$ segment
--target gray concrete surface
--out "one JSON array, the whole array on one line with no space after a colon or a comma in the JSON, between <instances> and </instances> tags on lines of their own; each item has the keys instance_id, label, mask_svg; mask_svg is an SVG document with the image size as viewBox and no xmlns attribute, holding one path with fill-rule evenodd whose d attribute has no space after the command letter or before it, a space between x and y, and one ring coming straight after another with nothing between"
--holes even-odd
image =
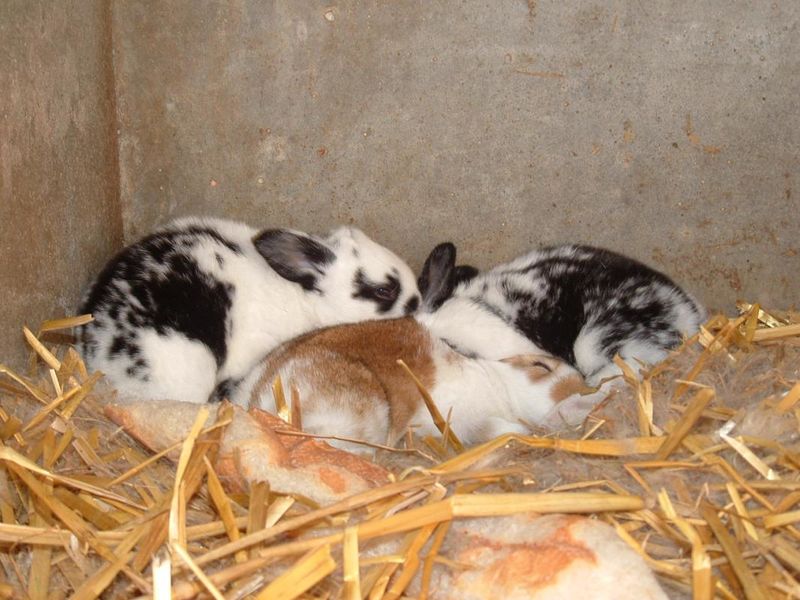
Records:
<instances>
[{"instance_id":1,"label":"gray concrete surface","mask_svg":"<svg viewBox=\"0 0 800 600\"><path fill-rule=\"evenodd\" d=\"M235 1L9 0L0 4L0 233L3 312L0 316L0 350L4 361L20 347L19 326L74 311L80 289L124 239L130 241L172 216L202 213L237 217L257 224L323 231L339 223L356 223L419 266L433 244L448 238L459 244L462 260L485 267L543 243L580 240L628 253L668 272L713 307L730 308L737 296L779 307L795 306L799 295L798 186L800 155L800 3L642 0L352 1L331 2L239 0Z\"/></svg>"},{"instance_id":2,"label":"gray concrete surface","mask_svg":"<svg viewBox=\"0 0 800 600\"><path fill-rule=\"evenodd\" d=\"M16 368L23 366L26 349L21 330L24 324L35 330L44 319L73 314L78 297L90 276L121 242L121 221L119 217L116 146L113 133L114 117L110 37L110 11L108 2L89 0L51 2L44 0L6 0L0 3L0 226L0 362Z\"/></svg>"},{"instance_id":3,"label":"gray concrete surface","mask_svg":"<svg viewBox=\"0 0 800 600\"><path fill-rule=\"evenodd\" d=\"M795 303L799 293L798 176L800 69L800 2L578 1L366 1L314 2L242 0L235 2L115 2L114 26L121 137L121 197L128 240L170 216L199 212L235 216L257 223L323 230L338 222L355 222L418 265L432 245L446 238L457 241L464 259L485 267L545 242L584 241L624 251L668 272L713 306L729 308L738 296L781 307Z\"/></svg>"}]
</instances>

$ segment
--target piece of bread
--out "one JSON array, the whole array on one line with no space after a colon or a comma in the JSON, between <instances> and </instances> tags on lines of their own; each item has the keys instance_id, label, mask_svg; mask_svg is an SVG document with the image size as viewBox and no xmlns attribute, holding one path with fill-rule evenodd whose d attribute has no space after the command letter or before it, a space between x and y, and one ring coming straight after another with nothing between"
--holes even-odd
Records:
<instances>
[{"instance_id":1,"label":"piece of bread","mask_svg":"<svg viewBox=\"0 0 800 600\"><path fill-rule=\"evenodd\" d=\"M274 492L304 496L321 505L329 504L370 488L390 483L389 472L373 463L314 439L279 432L293 429L287 423L265 412L254 409L248 412L234 405L232 422L226 427L222 437L215 470L226 488L232 492L246 491L253 482L267 481ZM104 413L132 436L154 452L158 452L186 438L202 405L172 401L135 401L105 406ZM174 461L179 455L179 449L167 455ZM215 415L213 410L205 426L213 424Z\"/></svg>"},{"instance_id":2,"label":"piece of bread","mask_svg":"<svg viewBox=\"0 0 800 600\"><path fill-rule=\"evenodd\" d=\"M567 598L591 598L599 600L666 600L667 596L642 558L619 537L611 526L598 520L575 515L556 514L539 516L522 514L513 516L462 520L453 523L440 553L458 564L474 565L474 568L459 570L436 568L430 586L432 600L551 600Z\"/></svg>"}]
</instances>

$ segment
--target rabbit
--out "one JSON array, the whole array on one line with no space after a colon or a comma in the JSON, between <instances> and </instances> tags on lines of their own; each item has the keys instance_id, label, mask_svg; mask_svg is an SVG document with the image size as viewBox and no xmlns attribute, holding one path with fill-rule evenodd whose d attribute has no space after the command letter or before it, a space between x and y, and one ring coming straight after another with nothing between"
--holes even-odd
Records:
<instances>
[{"instance_id":1,"label":"rabbit","mask_svg":"<svg viewBox=\"0 0 800 600\"><path fill-rule=\"evenodd\" d=\"M171 399L199 403L219 398L273 348L300 334L332 324L402 316L415 312L421 300L414 274L404 261L354 227L341 227L322 238L287 229L256 230L244 224L224 219L191 217L180 219L127 247L110 260L85 294L80 310L95 318L79 332L79 346L90 367L102 371L122 395L143 399Z\"/></svg>"},{"instance_id":2,"label":"rabbit","mask_svg":"<svg viewBox=\"0 0 800 600\"><path fill-rule=\"evenodd\" d=\"M568 244L539 249L482 273L470 266L458 267L460 276L452 280L450 287L423 303L418 319L434 333L460 352L481 358L496 359L519 354L542 353L560 358L575 367L592 387L620 374L622 370L612 361L617 353L638 373L642 363L655 363L666 357L668 351L696 332L707 316L703 307L665 275L635 260L607 250L589 246ZM427 284L426 265L419 279L420 287ZM448 248L453 245L447 242L439 246Z\"/></svg>"},{"instance_id":3,"label":"rabbit","mask_svg":"<svg viewBox=\"0 0 800 600\"><path fill-rule=\"evenodd\" d=\"M430 332L419 320L412 316L405 318L340 325L309 333L283 345L271 353L233 391L230 399L237 404L275 412L276 406L272 386L276 377L280 375L288 399L290 386L298 390L302 427L308 433L353 438L372 443L394 445L410 426L417 426L419 435L437 434L437 429L413 381L396 361L403 359L430 393L441 414L446 417L451 410L451 428L464 443L471 444L488 440L504 433L530 433L527 423L552 427L563 425L564 418L579 422L600 399L598 394L583 396L584 382L578 371L559 358L534 355L509 356L502 360L473 359L459 354ZM455 248L444 248L428 258L427 289L430 297L448 288L439 281L455 278ZM334 440L334 444L356 451L359 447L348 441ZM423 296L423 303L436 300Z\"/></svg>"}]
</instances>

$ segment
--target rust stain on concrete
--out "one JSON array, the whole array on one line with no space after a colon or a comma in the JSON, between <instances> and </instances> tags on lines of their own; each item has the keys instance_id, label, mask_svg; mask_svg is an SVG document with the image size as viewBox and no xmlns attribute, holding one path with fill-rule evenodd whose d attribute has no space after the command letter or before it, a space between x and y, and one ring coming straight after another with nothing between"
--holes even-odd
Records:
<instances>
[{"instance_id":1,"label":"rust stain on concrete","mask_svg":"<svg viewBox=\"0 0 800 600\"><path fill-rule=\"evenodd\" d=\"M699 135L695 131L692 120L691 114L687 114L684 130L689 141L692 146L701 149L705 153L714 155L720 153L722 149L720 146L708 145L702 143Z\"/></svg>"}]
</instances>

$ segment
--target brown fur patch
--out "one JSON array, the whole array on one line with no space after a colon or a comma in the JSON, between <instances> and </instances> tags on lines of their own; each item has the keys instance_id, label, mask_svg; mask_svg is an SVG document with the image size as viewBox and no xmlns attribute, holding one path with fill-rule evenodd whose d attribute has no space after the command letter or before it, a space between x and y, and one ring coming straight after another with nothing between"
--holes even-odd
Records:
<instances>
[{"instance_id":1,"label":"brown fur patch","mask_svg":"<svg viewBox=\"0 0 800 600\"><path fill-rule=\"evenodd\" d=\"M550 393L552 400L557 403L573 395L591 391L585 384L584 379L577 373L559 379L553 386Z\"/></svg>"},{"instance_id":2,"label":"brown fur patch","mask_svg":"<svg viewBox=\"0 0 800 600\"><path fill-rule=\"evenodd\" d=\"M501 361L521 370L525 371L530 381L535 383L551 375L563 362L559 359L546 355L527 354L523 355L517 355L501 359Z\"/></svg>"},{"instance_id":3,"label":"brown fur patch","mask_svg":"<svg viewBox=\"0 0 800 600\"><path fill-rule=\"evenodd\" d=\"M431 339L427 331L412 318L372 321L336 326L310 333L285 344L269 355L263 364L263 370L250 398L251 405L256 404L260 395L267 392L273 381L282 368L291 366L295 384L303 379L314 392L313 397L301 399L304 412L311 411L321 402L329 402L331 398L340 397L347 404L346 408L364 419L364 427L373 430L384 425L375 421L375 402L385 403L389 410L388 443L394 443L404 432L421 399L413 382L397 363L401 358L429 390L433 386L435 369L431 354ZM283 381L284 389L288 388L292 382Z\"/></svg>"}]
</instances>

